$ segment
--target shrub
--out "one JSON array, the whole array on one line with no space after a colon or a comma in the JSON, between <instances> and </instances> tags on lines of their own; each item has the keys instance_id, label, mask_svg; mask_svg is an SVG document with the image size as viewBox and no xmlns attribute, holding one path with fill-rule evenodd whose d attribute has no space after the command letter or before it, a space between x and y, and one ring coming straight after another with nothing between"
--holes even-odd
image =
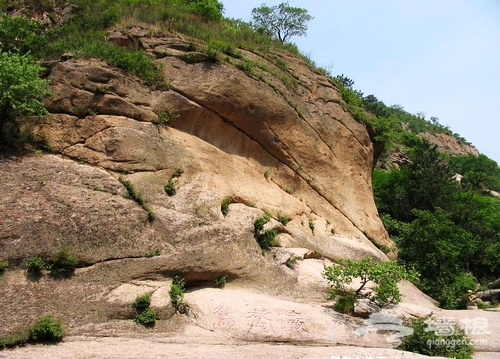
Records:
<instances>
[{"instance_id":1,"label":"shrub","mask_svg":"<svg viewBox=\"0 0 500 359\"><path fill-rule=\"evenodd\" d=\"M471 359L473 349L468 339L463 331L457 327L450 327L450 330L453 329L453 334L445 336L439 336L428 327L429 318L419 318L412 321L413 332L411 335L404 337L397 349L429 356L442 356L459 359ZM446 345L446 342L458 343L458 345Z\"/></svg>"},{"instance_id":2,"label":"shrub","mask_svg":"<svg viewBox=\"0 0 500 359\"><path fill-rule=\"evenodd\" d=\"M185 279L178 276L175 276L169 292L169 295L173 306L177 311L181 311L178 309L182 308L182 302L185 291L186 293L185 284Z\"/></svg>"},{"instance_id":3,"label":"shrub","mask_svg":"<svg viewBox=\"0 0 500 359\"><path fill-rule=\"evenodd\" d=\"M269 222L272 217L270 213L266 212L264 212L264 215L255 219L254 224L254 229L256 232L264 230L263 229L265 224Z\"/></svg>"},{"instance_id":4,"label":"shrub","mask_svg":"<svg viewBox=\"0 0 500 359\"><path fill-rule=\"evenodd\" d=\"M357 297L354 291L350 290L346 290L348 291L343 291L339 292L331 291L328 296L332 299L336 298L336 301L334 305L334 309L338 312L345 314L352 315L354 311L354 307L357 300Z\"/></svg>"},{"instance_id":5,"label":"shrub","mask_svg":"<svg viewBox=\"0 0 500 359\"><path fill-rule=\"evenodd\" d=\"M155 249L155 250L150 252L146 252L145 257L150 258L157 256L159 256L161 253L160 249Z\"/></svg>"},{"instance_id":6,"label":"shrub","mask_svg":"<svg viewBox=\"0 0 500 359\"><path fill-rule=\"evenodd\" d=\"M150 307L151 299L151 294L149 293L145 293L145 294L138 296L133 303L133 306L136 310L141 311L146 309Z\"/></svg>"},{"instance_id":7,"label":"shrub","mask_svg":"<svg viewBox=\"0 0 500 359\"><path fill-rule=\"evenodd\" d=\"M286 225L290 220L290 218L284 215L279 215L278 218L278 220L281 224Z\"/></svg>"},{"instance_id":8,"label":"shrub","mask_svg":"<svg viewBox=\"0 0 500 359\"><path fill-rule=\"evenodd\" d=\"M172 196L176 194L176 189L175 182L172 178L170 179L169 179L167 183L164 187L164 190L168 196Z\"/></svg>"},{"instance_id":9,"label":"shrub","mask_svg":"<svg viewBox=\"0 0 500 359\"><path fill-rule=\"evenodd\" d=\"M278 234L278 232L274 229L268 229L263 232L263 233L259 235L257 239L260 246L263 250L267 250L272 247L278 247L280 246L279 242L276 238Z\"/></svg>"},{"instance_id":10,"label":"shrub","mask_svg":"<svg viewBox=\"0 0 500 359\"><path fill-rule=\"evenodd\" d=\"M232 202L233 201L231 196L228 196L224 198L221 203L221 211L224 216L226 216L227 215L229 210L229 206Z\"/></svg>"},{"instance_id":11,"label":"shrub","mask_svg":"<svg viewBox=\"0 0 500 359\"><path fill-rule=\"evenodd\" d=\"M285 264L288 268L293 269L295 266L297 262L297 257L295 256L291 256L285 263Z\"/></svg>"},{"instance_id":12,"label":"shrub","mask_svg":"<svg viewBox=\"0 0 500 359\"><path fill-rule=\"evenodd\" d=\"M368 282L372 281L377 285L374 289L372 294L367 298L380 304L398 303L401 299L401 295L396 284L401 280L417 280L419 275L412 270L408 271L405 268L394 261L376 262L371 257L366 257L359 262L347 259L341 259L338 261L340 265L335 265L325 268L324 276L332 283L331 294L345 293L349 291L347 287L356 278L360 278L360 285L354 292L356 296L361 296L361 291Z\"/></svg>"},{"instance_id":13,"label":"shrub","mask_svg":"<svg viewBox=\"0 0 500 359\"><path fill-rule=\"evenodd\" d=\"M33 274L40 274L42 270L46 269L46 264L42 258L38 256L34 256L29 259L26 265L26 266L28 273Z\"/></svg>"},{"instance_id":14,"label":"shrub","mask_svg":"<svg viewBox=\"0 0 500 359\"><path fill-rule=\"evenodd\" d=\"M9 264L9 262L7 261L0 261L0 273L2 273L8 268Z\"/></svg>"},{"instance_id":15,"label":"shrub","mask_svg":"<svg viewBox=\"0 0 500 359\"><path fill-rule=\"evenodd\" d=\"M36 321L34 325L29 328L29 332L28 341L33 342L56 342L61 340L63 336L64 332L62 321L55 321L52 315L47 315L40 318Z\"/></svg>"},{"instance_id":16,"label":"shrub","mask_svg":"<svg viewBox=\"0 0 500 359\"><path fill-rule=\"evenodd\" d=\"M135 322L142 325L146 326L150 326L154 325L157 319L157 315L149 307L141 311L135 316L134 321Z\"/></svg>"},{"instance_id":17,"label":"shrub","mask_svg":"<svg viewBox=\"0 0 500 359\"><path fill-rule=\"evenodd\" d=\"M214 285L219 288L224 288L227 282L227 275L219 277L215 279L214 280Z\"/></svg>"},{"instance_id":18,"label":"shrub","mask_svg":"<svg viewBox=\"0 0 500 359\"><path fill-rule=\"evenodd\" d=\"M58 275L68 275L72 274L78 265L80 261L76 257L69 254L68 249L64 248L59 251L59 252L56 256L51 259L49 267L51 273Z\"/></svg>"},{"instance_id":19,"label":"shrub","mask_svg":"<svg viewBox=\"0 0 500 359\"><path fill-rule=\"evenodd\" d=\"M133 303L133 307L136 309L137 313L134 318L134 322L146 326L153 326L157 319L157 315L152 311L150 307L151 299L151 293L145 293L145 294L138 296Z\"/></svg>"},{"instance_id":20,"label":"shrub","mask_svg":"<svg viewBox=\"0 0 500 359\"><path fill-rule=\"evenodd\" d=\"M24 346L28 341L28 334L26 333L17 333L19 334L14 334L0 337L0 350L4 349L5 348L13 348L19 346Z\"/></svg>"},{"instance_id":21,"label":"shrub","mask_svg":"<svg viewBox=\"0 0 500 359\"><path fill-rule=\"evenodd\" d=\"M156 110L154 111L157 116L157 117L152 120L152 123L157 124L161 124L165 125L169 123L170 121L179 117L180 116L173 111L171 110Z\"/></svg>"}]
</instances>

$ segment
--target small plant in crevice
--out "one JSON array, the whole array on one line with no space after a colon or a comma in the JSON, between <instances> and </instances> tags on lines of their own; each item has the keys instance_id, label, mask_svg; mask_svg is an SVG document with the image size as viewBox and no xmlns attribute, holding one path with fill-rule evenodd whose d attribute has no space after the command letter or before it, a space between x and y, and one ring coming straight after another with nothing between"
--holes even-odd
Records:
<instances>
[{"instance_id":1,"label":"small plant in crevice","mask_svg":"<svg viewBox=\"0 0 500 359\"><path fill-rule=\"evenodd\" d=\"M284 215L279 215L277 221L286 226L290 220L290 218Z\"/></svg>"},{"instance_id":2,"label":"small plant in crevice","mask_svg":"<svg viewBox=\"0 0 500 359\"><path fill-rule=\"evenodd\" d=\"M136 309L137 313L133 321L144 326L153 326L157 319L157 315L152 311L150 307L151 299L151 293L146 293L137 297L133 303L133 307Z\"/></svg>"},{"instance_id":3,"label":"small plant in crevice","mask_svg":"<svg viewBox=\"0 0 500 359\"><path fill-rule=\"evenodd\" d=\"M168 181L164 188L165 193L169 196L174 196L177 192L176 183L176 179L180 177L183 173L184 171L180 168L176 170L176 171L171 177Z\"/></svg>"},{"instance_id":4,"label":"small plant in crevice","mask_svg":"<svg viewBox=\"0 0 500 359\"><path fill-rule=\"evenodd\" d=\"M2 274L8 267L9 266L9 262L5 260L6 261L0 261L0 274Z\"/></svg>"},{"instance_id":5,"label":"small plant in crevice","mask_svg":"<svg viewBox=\"0 0 500 359\"><path fill-rule=\"evenodd\" d=\"M146 211L148 215L148 221L151 222L155 219L156 215L148 204L146 199L142 195L139 191L137 191L134 185L129 181L122 176L121 175L118 179L120 183L124 186L127 191L129 197L142 207Z\"/></svg>"},{"instance_id":6,"label":"small plant in crevice","mask_svg":"<svg viewBox=\"0 0 500 359\"><path fill-rule=\"evenodd\" d=\"M154 251L146 252L145 255L146 258L151 258L156 256L160 256L161 252L160 249L155 249Z\"/></svg>"},{"instance_id":7,"label":"small plant in crevice","mask_svg":"<svg viewBox=\"0 0 500 359\"><path fill-rule=\"evenodd\" d=\"M163 110L155 109L154 111L157 117L154 118L150 121L154 124L165 125L169 123L170 121L175 119L179 117L179 114L176 114L174 111L170 110Z\"/></svg>"},{"instance_id":8,"label":"small plant in crevice","mask_svg":"<svg viewBox=\"0 0 500 359\"><path fill-rule=\"evenodd\" d=\"M298 258L297 257L292 255L285 263L285 264L288 268L293 269L297 263Z\"/></svg>"},{"instance_id":9,"label":"small plant in crevice","mask_svg":"<svg viewBox=\"0 0 500 359\"><path fill-rule=\"evenodd\" d=\"M169 196L173 196L176 194L177 190L176 189L175 182L172 178L170 179L169 179L167 183L164 187L164 189L165 193Z\"/></svg>"},{"instance_id":10,"label":"small plant in crevice","mask_svg":"<svg viewBox=\"0 0 500 359\"><path fill-rule=\"evenodd\" d=\"M266 251L272 247L278 247L280 246L279 242L276 238L278 234L277 230L273 229L269 229L265 230L264 229L265 224L269 222L273 216L268 212L264 212L264 215L255 219L254 222L254 235L259 245L263 251Z\"/></svg>"},{"instance_id":11,"label":"small plant in crevice","mask_svg":"<svg viewBox=\"0 0 500 359\"><path fill-rule=\"evenodd\" d=\"M37 275L41 274L41 271L47 268L47 264L45 262L42 258L38 256L34 256L29 259L26 264L26 267L28 274Z\"/></svg>"},{"instance_id":12,"label":"small plant in crevice","mask_svg":"<svg viewBox=\"0 0 500 359\"><path fill-rule=\"evenodd\" d=\"M309 228L312 229L310 230L314 232L315 226L314 222L311 220L309 222Z\"/></svg>"},{"instance_id":13,"label":"small plant in crevice","mask_svg":"<svg viewBox=\"0 0 500 359\"><path fill-rule=\"evenodd\" d=\"M214 285L219 288L224 288L227 282L227 275L226 275L219 277L215 279L214 280Z\"/></svg>"},{"instance_id":14,"label":"small plant in crevice","mask_svg":"<svg viewBox=\"0 0 500 359\"><path fill-rule=\"evenodd\" d=\"M233 203L233 200L231 196L228 196L224 198L221 203L221 211L223 215L223 216L227 216L229 209L229 205Z\"/></svg>"},{"instance_id":15,"label":"small plant in crevice","mask_svg":"<svg viewBox=\"0 0 500 359\"><path fill-rule=\"evenodd\" d=\"M53 275L64 276L68 276L73 274L75 270L79 263L78 258L69 254L69 250L66 248L62 248L49 262L48 268Z\"/></svg>"},{"instance_id":16,"label":"small plant in crevice","mask_svg":"<svg viewBox=\"0 0 500 359\"><path fill-rule=\"evenodd\" d=\"M269 181L273 172L273 169L268 167L264 170L264 175L265 179Z\"/></svg>"},{"instance_id":17,"label":"small plant in crevice","mask_svg":"<svg viewBox=\"0 0 500 359\"><path fill-rule=\"evenodd\" d=\"M187 314L189 307L186 303L183 302L184 293L186 292L185 283L185 279L179 276L175 276L169 292L170 299L172 304L176 311L182 314Z\"/></svg>"}]
</instances>

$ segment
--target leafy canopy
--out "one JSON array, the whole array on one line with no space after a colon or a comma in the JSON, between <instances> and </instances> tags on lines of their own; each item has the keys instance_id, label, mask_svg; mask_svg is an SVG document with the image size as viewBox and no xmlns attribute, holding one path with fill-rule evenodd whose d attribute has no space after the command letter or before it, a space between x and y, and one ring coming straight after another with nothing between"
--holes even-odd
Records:
<instances>
[{"instance_id":1,"label":"leafy canopy","mask_svg":"<svg viewBox=\"0 0 500 359\"><path fill-rule=\"evenodd\" d=\"M41 100L49 93L46 89L47 81L39 78L42 68L33 61L29 55L23 55L7 52L0 52L0 138L2 138L4 126L8 121L12 121L16 116L31 115L42 115L47 113L46 109Z\"/></svg>"},{"instance_id":2,"label":"leafy canopy","mask_svg":"<svg viewBox=\"0 0 500 359\"><path fill-rule=\"evenodd\" d=\"M346 259L341 259L338 261L340 265L335 265L325 268L324 277L332 283L332 289L334 293L344 292L348 292L347 286L351 284L355 278L360 278L360 285L354 292L356 296L361 296L361 292L368 282L373 282L377 285L369 299L382 304L396 303L401 300L401 295L397 285L400 280L418 280L419 274L412 270L407 271L406 268L400 265L395 261L377 262L370 257L366 257L359 262L354 260Z\"/></svg>"},{"instance_id":3,"label":"leafy canopy","mask_svg":"<svg viewBox=\"0 0 500 359\"><path fill-rule=\"evenodd\" d=\"M295 7L291 7L287 2L274 6L268 6L264 4L259 7L252 10L252 15L254 27L258 30L268 34L269 36L278 38L283 43L293 36L305 36L307 29L307 22L313 19L306 9Z\"/></svg>"}]
</instances>

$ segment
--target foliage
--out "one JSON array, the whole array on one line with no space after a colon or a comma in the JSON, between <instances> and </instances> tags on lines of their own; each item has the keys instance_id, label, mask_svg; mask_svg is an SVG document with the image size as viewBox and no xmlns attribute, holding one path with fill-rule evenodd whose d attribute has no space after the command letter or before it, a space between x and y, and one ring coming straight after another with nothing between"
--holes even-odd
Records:
<instances>
[{"instance_id":1,"label":"foliage","mask_svg":"<svg viewBox=\"0 0 500 359\"><path fill-rule=\"evenodd\" d=\"M211 21L220 21L223 16L224 6L220 1L216 0L182 0L183 4L188 6L189 11L195 14L200 15L203 19Z\"/></svg>"},{"instance_id":2,"label":"foliage","mask_svg":"<svg viewBox=\"0 0 500 359\"><path fill-rule=\"evenodd\" d=\"M133 303L133 307L138 311L134 319L136 323L146 326L150 326L154 325L157 319L157 315L152 311L150 307L151 299L151 293L145 293L145 294L138 296Z\"/></svg>"},{"instance_id":3,"label":"foliage","mask_svg":"<svg viewBox=\"0 0 500 359\"><path fill-rule=\"evenodd\" d=\"M161 253L160 249L155 249L154 251L146 252L145 257L150 258L157 256L159 256Z\"/></svg>"},{"instance_id":4,"label":"foliage","mask_svg":"<svg viewBox=\"0 0 500 359\"><path fill-rule=\"evenodd\" d=\"M181 307L182 302L183 304L183 298L185 291L186 293L185 283L185 279L180 277L181 276L175 276L169 292L170 299L173 306L178 312Z\"/></svg>"},{"instance_id":5,"label":"foliage","mask_svg":"<svg viewBox=\"0 0 500 359\"><path fill-rule=\"evenodd\" d=\"M275 6L268 6L264 4L259 7L252 10L253 26L259 31L263 32L269 36L278 38L284 44L291 36L305 36L307 29L307 23L313 19L306 9L290 6L287 1Z\"/></svg>"},{"instance_id":6,"label":"foliage","mask_svg":"<svg viewBox=\"0 0 500 359\"><path fill-rule=\"evenodd\" d=\"M259 217L254 220L254 235L259 245L263 251L267 251L270 247L278 247L280 246L279 242L276 237L277 237L278 233L275 229L270 229L264 230L264 225L269 222L272 217L270 213L264 212L263 216Z\"/></svg>"},{"instance_id":7,"label":"foliage","mask_svg":"<svg viewBox=\"0 0 500 359\"><path fill-rule=\"evenodd\" d=\"M219 288L224 288L227 282L227 275L226 275L219 277L215 279L214 280L214 285Z\"/></svg>"},{"instance_id":8,"label":"foliage","mask_svg":"<svg viewBox=\"0 0 500 359\"><path fill-rule=\"evenodd\" d=\"M297 257L292 255L285 263L285 264L288 268L292 269L294 268L296 264L298 259Z\"/></svg>"},{"instance_id":9,"label":"foliage","mask_svg":"<svg viewBox=\"0 0 500 359\"><path fill-rule=\"evenodd\" d=\"M429 318L419 318L412 321L413 334L405 336L397 349L411 352L429 356L441 356L459 359L472 359L472 353L473 349L468 338L460 328L455 327L452 335L444 337L436 335L435 331L429 330L428 323Z\"/></svg>"},{"instance_id":10,"label":"foliage","mask_svg":"<svg viewBox=\"0 0 500 359\"><path fill-rule=\"evenodd\" d=\"M47 315L40 318L36 321L34 325L29 328L29 333L28 340L31 342L57 342L61 340L63 336L64 332L62 321L58 320L59 321L54 320L53 315Z\"/></svg>"},{"instance_id":11,"label":"foliage","mask_svg":"<svg viewBox=\"0 0 500 359\"><path fill-rule=\"evenodd\" d=\"M136 202L138 204L147 212L148 216L148 221L151 221L150 222L154 220L156 216L151 208L148 204L148 202L139 191L136 190L134 185L132 183L122 176L121 175L118 179L121 184L125 187L130 198Z\"/></svg>"},{"instance_id":12,"label":"foliage","mask_svg":"<svg viewBox=\"0 0 500 359\"><path fill-rule=\"evenodd\" d=\"M135 319L134 317L134 322L146 326L150 326L154 325L157 319L157 317L156 313L154 313L152 309L148 307L148 308L145 309L136 314Z\"/></svg>"},{"instance_id":13,"label":"foliage","mask_svg":"<svg viewBox=\"0 0 500 359\"><path fill-rule=\"evenodd\" d=\"M26 265L26 266L28 273L33 274L38 274L43 270L47 268L47 266L45 262L42 258L38 256L34 256L29 259Z\"/></svg>"},{"instance_id":14,"label":"foliage","mask_svg":"<svg viewBox=\"0 0 500 359\"><path fill-rule=\"evenodd\" d=\"M354 312L354 307L356 303L357 299L356 293L352 290L341 291L337 290L332 290L329 295L330 299L336 299L334 306L335 311L345 314L352 315Z\"/></svg>"},{"instance_id":15,"label":"foliage","mask_svg":"<svg viewBox=\"0 0 500 359\"><path fill-rule=\"evenodd\" d=\"M31 115L45 115L47 112L41 100L49 93L46 89L47 81L43 80L39 78L42 68L37 64L33 60L29 55L19 55L14 53L2 52L0 54L0 141L3 141L5 125L9 122L13 122L17 117Z\"/></svg>"},{"instance_id":16,"label":"foliage","mask_svg":"<svg viewBox=\"0 0 500 359\"><path fill-rule=\"evenodd\" d=\"M175 181L171 178L170 178L167 183L164 187L164 190L168 196L173 196L176 194L176 190Z\"/></svg>"},{"instance_id":17,"label":"foliage","mask_svg":"<svg viewBox=\"0 0 500 359\"><path fill-rule=\"evenodd\" d=\"M21 55L29 53L37 53L46 45L47 39L47 31L44 25L38 19L31 19L23 16L15 17L2 14L0 18L0 51L8 53L16 53Z\"/></svg>"},{"instance_id":18,"label":"foliage","mask_svg":"<svg viewBox=\"0 0 500 359\"><path fill-rule=\"evenodd\" d=\"M277 221L284 225L288 225L287 224L290 220L290 218L288 216L284 215L279 215L277 220L279 220Z\"/></svg>"},{"instance_id":19,"label":"foliage","mask_svg":"<svg viewBox=\"0 0 500 359\"><path fill-rule=\"evenodd\" d=\"M488 190L500 191L500 168L495 161L482 154L478 156L470 154L469 155L449 157L448 162L453 172L461 174L463 177L460 185L468 189L477 190L490 189Z\"/></svg>"},{"instance_id":20,"label":"foliage","mask_svg":"<svg viewBox=\"0 0 500 359\"><path fill-rule=\"evenodd\" d=\"M28 340L28 334L26 333L18 333L16 334L8 335L4 336L0 336L0 350L7 348L13 348L19 346L23 346L27 344Z\"/></svg>"},{"instance_id":21,"label":"foliage","mask_svg":"<svg viewBox=\"0 0 500 359\"><path fill-rule=\"evenodd\" d=\"M228 216L227 215L229 211L229 206L232 202L233 204L233 200L231 196L228 196L224 198L221 203L221 211L224 216Z\"/></svg>"},{"instance_id":22,"label":"foliage","mask_svg":"<svg viewBox=\"0 0 500 359\"><path fill-rule=\"evenodd\" d=\"M8 267L9 266L9 262L5 260L6 261L0 261L0 274L4 272Z\"/></svg>"},{"instance_id":23,"label":"foliage","mask_svg":"<svg viewBox=\"0 0 500 359\"><path fill-rule=\"evenodd\" d=\"M68 275L72 274L78 265L79 261L77 257L70 255L67 248L62 248L58 253L58 254L51 259L49 264L49 268L52 274L61 275Z\"/></svg>"},{"instance_id":24,"label":"foliage","mask_svg":"<svg viewBox=\"0 0 500 359\"><path fill-rule=\"evenodd\" d=\"M376 284L372 294L369 299L382 304L397 303L401 300L401 296L397 285L400 280L418 280L418 274L412 270L407 271L404 267L400 265L395 261L377 262L369 257L367 257L358 262L354 260L344 259L339 260L339 265L334 265L325 268L324 276L332 283L332 293L348 292L347 286L351 284L354 278L360 278L360 286L353 291L356 296L361 296L361 292L369 281Z\"/></svg>"},{"instance_id":25,"label":"foliage","mask_svg":"<svg viewBox=\"0 0 500 359\"><path fill-rule=\"evenodd\" d=\"M179 117L180 116L173 111L171 110L161 110L157 109L153 112L158 116L152 120L152 123L156 124L165 125L169 123L170 121Z\"/></svg>"},{"instance_id":26,"label":"foliage","mask_svg":"<svg viewBox=\"0 0 500 359\"><path fill-rule=\"evenodd\" d=\"M151 299L151 293L145 293L145 294L138 296L133 303L133 306L136 310L141 311L146 309L150 307Z\"/></svg>"}]
</instances>

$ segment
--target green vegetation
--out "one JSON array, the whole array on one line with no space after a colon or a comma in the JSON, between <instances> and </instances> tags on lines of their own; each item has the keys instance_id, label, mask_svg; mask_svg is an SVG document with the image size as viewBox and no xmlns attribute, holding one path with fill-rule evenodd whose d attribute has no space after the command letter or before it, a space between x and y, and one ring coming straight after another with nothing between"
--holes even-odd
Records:
<instances>
[{"instance_id":1,"label":"green vegetation","mask_svg":"<svg viewBox=\"0 0 500 359\"><path fill-rule=\"evenodd\" d=\"M0 52L0 144L7 140L14 142L19 136L20 127L18 122L13 121L17 118L33 115L37 116L46 114L47 112L41 100L48 94L46 89L47 81L39 79L42 69L30 55L21 55L9 52Z\"/></svg>"},{"instance_id":2,"label":"green vegetation","mask_svg":"<svg viewBox=\"0 0 500 359\"><path fill-rule=\"evenodd\" d=\"M295 256L291 256L285 263L285 264L288 268L293 269L297 263L298 258Z\"/></svg>"},{"instance_id":3,"label":"green vegetation","mask_svg":"<svg viewBox=\"0 0 500 359\"><path fill-rule=\"evenodd\" d=\"M168 196L172 196L176 194L176 189L175 182L172 178L170 179L169 179L167 183L164 187L164 190Z\"/></svg>"},{"instance_id":4,"label":"green vegetation","mask_svg":"<svg viewBox=\"0 0 500 359\"><path fill-rule=\"evenodd\" d=\"M232 202L233 204L233 200L231 196L228 196L224 198L221 203L221 211L224 216L228 216L227 215L229 211L229 206Z\"/></svg>"},{"instance_id":5,"label":"green vegetation","mask_svg":"<svg viewBox=\"0 0 500 359\"><path fill-rule=\"evenodd\" d=\"M42 270L47 269L47 266L45 262L42 258L38 256L34 256L29 259L26 265L27 273L36 275L40 274Z\"/></svg>"},{"instance_id":6,"label":"green vegetation","mask_svg":"<svg viewBox=\"0 0 500 359\"><path fill-rule=\"evenodd\" d=\"M187 313L188 307L183 301L183 296L186 291L185 284L185 279L179 276L175 276L169 292L171 302L173 306L179 313L183 314Z\"/></svg>"},{"instance_id":7,"label":"green vegetation","mask_svg":"<svg viewBox=\"0 0 500 359\"><path fill-rule=\"evenodd\" d=\"M351 290L348 287L352 282L354 278L360 278L360 286L352 292L357 297L362 296L362 291L368 282L372 282L376 284L372 294L366 296L371 300L379 304L384 305L391 303L398 303L401 299L401 295L397 286L398 282L402 280L418 280L418 274L413 270L408 271L402 266L395 261L376 262L373 258L367 257L359 261L344 259L338 261L339 265L335 265L325 268L324 277L332 283L330 293L330 297L335 298L337 295L349 299Z\"/></svg>"},{"instance_id":8,"label":"green vegetation","mask_svg":"<svg viewBox=\"0 0 500 359\"><path fill-rule=\"evenodd\" d=\"M13 348L19 346L23 346L29 343L49 343L58 342L63 338L64 332L63 324L61 320L54 320L53 315L45 315L47 316L40 317L33 325L22 332L5 336L0 336L0 350L7 348Z\"/></svg>"},{"instance_id":9,"label":"green vegetation","mask_svg":"<svg viewBox=\"0 0 500 359\"><path fill-rule=\"evenodd\" d=\"M254 224L254 235L259 245L263 251L267 251L272 247L278 247L280 246L279 242L276 237L277 237L278 233L275 229L270 229L264 230L264 225L270 221L272 217L270 213L264 211L264 215L255 219Z\"/></svg>"},{"instance_id":10,"label":"green vegetation","mask_svg":"<svg viewBox=\"0 0 500 359\"><path fill-rule=\"evenodd\" d=\"M156 249L153 251L147 252L145 253L145 257L150 258L157 256L160 256L161 252L160 249Z\"/></svg>"},{"instance_id":11,"label":"green vegetation","mask_svg":"<svg viewBox=\"0 0 500 359\"><path fill-rule=\"evenodd\" d=\"M118 179L121 184L125 187L130 198L136 202L138 204L147 212L148 216L148 221L152 222L155 218L156 217L153 211L147 202L148 202L142 195L139 191L136 190L134 185L129 181L122 176L121 175Z\"/></svg>"},{"instance_id":12,"label":"green vegetation","mask_svg":"<svg viewBox=\"0 0 500 359\"><path fill-rule=\"evenodd\" d=\"M215 279L214 280L214 285L219 288L224 288L227 282L227 275L226 275L219 277Z\"/></svg>"},{"instance_id":13,"label":"green vegetation","mask_svg":"<svg viewBox=\"0 0 500 359\"><path fill-rule=\"evenodd\" d=\"M473 348L470 343L470 341L462 330L456 326L449 329L453 329L453 334L445 336L437 336L434 330L429 330L430 318L420 318L412 321L413 334L404 337L397 349L411 352L429 356L441 356L459 359L472 359L472 354Z\"/></svg>"},{"instance_id":14,"label":"green vegetation","mask_svg":"<svg viewBox=\"0 0 500 359\"><path fill-rule=\"evenodd\" d=\"M34 325L29 328L28 342L57 342L61 340L63 336L64 332L62 321L55 321L52 315L47 315L40 318L36 321Z\"/></svg>"},{"instance_id":15,"label":"green vegetation","mask_svg":"<svg viewBox=\"0 0 500 359\"><path fill-rule=\"evenodd\" d=\"M162 110L156 109L154 113L158 116L152 120L152 123L161 125L165 125L169 123L172 120L179 117L180 116L171 110Z\"/></svg>"},{"instance_id":16,"label":"green vegetation","mask_svg":"<svg viewBox=\"0 0 500 359\"><path fill-rule=\"evenodd\" d=\"M260 32L267 34L271 37L277 38L280 42L285 43L291 36L305 36L307 29L307 23L314 18L310 15L309 15L307 10L300 8L290 6L287 1L278 5L269 7L264 4L259 7L252 10L253 26Z\"/></svg>"},{"instance_id":17,"label":"green vegetation","mask_svg":"<svg viewBox=\"0 0 500 359\"><path fill-rule=\"evenodd\" d=\"M132 305L136 309L137 313L134 319L135 322L144 326L153 326L157 319L157 315L152 311L150 307L151 299L151 293L147 293L137 297Z\"/></svg>"},{"instance_id":18,"label":"green vegetation","mask_svg":"<svg viewBox=\"0 0 500 359\"><path fill-rule=\"evenodd\" d=\"M50 260L48 268L50 269L51 274L64 276L73 274L75 270L79 263L78 258L69 254L68 248L63 248Z\"/></svg>"},{"instance_id":19,"label":"green vegetation","mask_svg":"<svg viewBox=\"0 0 500 359\"><path fill-rule=\"evenodd\" d=\"M2 274L8 267L9 266L9 262L5 260L6 261L0 261L0 274Z\"/></svg>"},{"instance_id":20,"label":"green vegetation","mask_svg":"<svg viewBox=\"0 0 500 359\"><path fill-rule=\"evenodd\" d=\"M373 174L373 185L376 203L386 228L397 245L399 258L406 264L415 268L422 275L418 287L437 300L442 308L457 309L466 307L466 290L475 290L479 283L486 283L500 276L500 200L489 195L484 189L497 186L500 178L500 170L495 162L483 156L469 156L447 157L440 155L435 147L422 140L412 139L411 148L408 152L411 163L403 168L389 171L375 170ZM466 173L460 184L452 178L454 173Z\"/></svg>"},{"instance_id":21,"label":"green vegetation","mask_svg":"<svg viewBox=\"0 0 500 359\"><path fill-rule=\"evenodd\" d=\"M290 220L290 218L288 216L284 215L279 215L277 221L286 226Z\"/></svg>"}]
</instances>

